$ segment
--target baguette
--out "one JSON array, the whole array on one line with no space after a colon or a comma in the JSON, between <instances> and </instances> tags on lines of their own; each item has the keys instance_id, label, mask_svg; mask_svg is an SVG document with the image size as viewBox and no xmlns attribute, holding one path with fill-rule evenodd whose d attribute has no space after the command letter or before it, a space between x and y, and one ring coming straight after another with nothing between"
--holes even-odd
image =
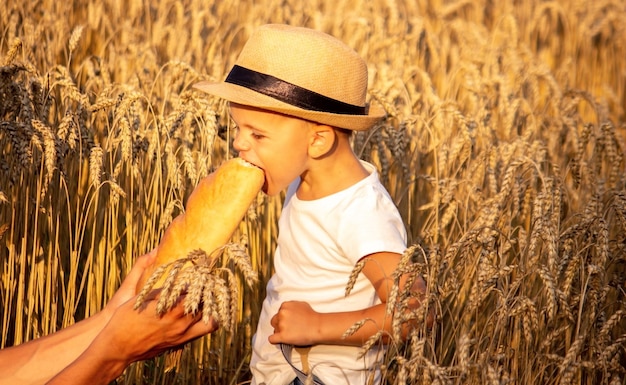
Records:
<instances>
[{"instance_id":1,"label":"baguette","mask_svg":"<svg viewBox=\"0 0 626 385\"><path fill-rule=\"evenodd\" d=\"M159 266L166 264L187 256L190 252L200 249L210 255L213 251L226 244L230 239L265 182L264 171L240 158L233 158L222 164L217 170L201 180L188 199L185 212L174 219L164 233L158 246L156 259L144 272L138 283L136 290L140 292L148 279ZM163 285L164 276L152 287L157 288Z\"/></svg>"}]
</instances>

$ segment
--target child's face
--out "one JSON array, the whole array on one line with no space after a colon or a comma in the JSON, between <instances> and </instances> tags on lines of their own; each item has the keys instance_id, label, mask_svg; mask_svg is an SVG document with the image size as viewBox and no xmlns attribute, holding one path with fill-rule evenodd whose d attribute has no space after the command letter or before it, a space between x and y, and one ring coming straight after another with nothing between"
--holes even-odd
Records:
<instances>
[{"instance_id":1,"label":"child's face","mask_svg":"<svg viewBox=\"0 0 626 385\"><path fill-rule=\"evenodd\" d=\"M305 172L308 166L308 145L311 132L310 127L311 123L304 120L246 106L230 103L230 115L237 127L233 146L240 157L264 170L266 179L263 191L269 195L274 195L285 189L292 181Z\"/></svg>"}]
</instances>

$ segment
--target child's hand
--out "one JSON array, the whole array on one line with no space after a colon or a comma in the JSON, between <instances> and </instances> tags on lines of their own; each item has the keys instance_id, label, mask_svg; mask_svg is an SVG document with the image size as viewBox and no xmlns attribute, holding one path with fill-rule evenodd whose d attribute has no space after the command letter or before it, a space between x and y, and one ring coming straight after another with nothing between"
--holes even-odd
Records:
<instances>
[{"instance_id":1,"label":"child's hand","mask_svg":"<svg viewBox=\"0 0 626 385\"><path fill-rule=\"evenodd\" d=\"M426 300L425 298L427 290L426 283L422 276L420 274L413 283L410 288L411 297L408 302L408 310L412 311L416 311L419 307L425 305L422 303ZM428 313L426 317L425 323L429 329L432 327L436 318L436 310L434 306L430 306L428 309ZM413 328L418 327L418 325L412 325Z\"/></svg>"},{"instance_id":2,"label":"child's hand","mask_svg":"<svg viewBox=\"0 0 626 385\"><path fill-rule=\"evenodd\" d=\"M318 343L318 336L320 332L320 314L313 310L309 303L298 301L288 301L282 303L278 311L271 319L271 324L274 328L274 334L269 337L269 342L273 344L284 343L299 346L306 346Z\"/></svg>"}]
</instances>

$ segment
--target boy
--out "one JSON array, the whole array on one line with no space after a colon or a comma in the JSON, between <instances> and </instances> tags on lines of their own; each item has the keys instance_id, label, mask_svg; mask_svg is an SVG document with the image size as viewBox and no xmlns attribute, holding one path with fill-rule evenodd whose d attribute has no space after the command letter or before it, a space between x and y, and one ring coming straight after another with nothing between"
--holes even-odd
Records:
<instances>
[{"instance_id":1,"label":"boy","mask_svg":"<svg viewBox=\"0 0 626 385\"><path fill-rule=\"evenodd\" d=\"M283 385L305 382L299 370L310 371L324 384L365 384L373 377L377 384L381 375L372 367L382 352L375 347L362 357L360 346L380 329L390 330L391 316L385 314L385 304L393 283L391 277L406 247L406 232L397 209L381 183L373 166L358 159L350 145L350 131L370 129L384 114L383 110L366 104L367 70L365 63L354 51L333 37L314 30L283 25L267 25L256 30L244 47L233 68L223 83L204 82L194 85L199 89L228 100L230 113L238 129L234 143L239 156L263 169L267 178L263 191L272 196L288 188L279 224L279 238L274 260L275 272L267 286L267 292L254 341L251 363L252 384ZM364 258L367 262L349 296L345 297L345 288L354 266ZM291 356L289 346L310 346L307 357ZM342 334L357 322L369 319L355 334L343 339Z\"/></svg>"}]
</instances>

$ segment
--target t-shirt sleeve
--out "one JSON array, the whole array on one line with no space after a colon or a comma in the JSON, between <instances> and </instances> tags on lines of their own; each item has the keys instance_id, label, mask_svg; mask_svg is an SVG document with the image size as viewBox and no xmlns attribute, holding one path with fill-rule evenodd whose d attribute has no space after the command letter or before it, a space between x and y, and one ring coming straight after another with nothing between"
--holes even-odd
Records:
<instances>
[{"instance_id":1,"label":"t-shirt sleeve","mask_svg":"<svg viewBox=\"0 0 626 385\"><path fill-rule=\"evenodd\" d=\"M338 231L338 240L344 253L355 265L362 257L379 252L390 252L402 254L406 250L407 237L405 227L397 208L382 186L369 186L355 195L350 204L341 215L341 225Z\"/></svg>"}]
</instances>

